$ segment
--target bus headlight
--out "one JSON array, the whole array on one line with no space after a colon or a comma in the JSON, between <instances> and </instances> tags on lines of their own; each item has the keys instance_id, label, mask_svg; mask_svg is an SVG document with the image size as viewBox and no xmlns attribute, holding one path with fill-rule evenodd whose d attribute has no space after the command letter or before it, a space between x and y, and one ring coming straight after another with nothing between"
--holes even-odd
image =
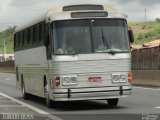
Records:
<instances>
[{"instance_id":1,"label":"bus headlight","mask_svg":"<svg viewBox=\"0 0 160 120\"><path fill-rule=\"evenodd\" d=\"M77 77L71 77L70 79L71 85L77 85Z\"/></svg>"},{"instance_id":2,"label":"bus headlight","mask_svg":"<svg viewBox=\"0 0 160 120\"><path fill-rule=\"evenodd\" d=\"M126 81L126 76L124 75L120 75L120 81L121 83L125 83Z\"/></svg>"},{"instance_id":3,"label":"bus headlight","mask_svg":"<svg viewBox=\"0 0 160 120\"><path fill-rule=\"evenodd\" d=\"M122 74L112 74L112 82L115 83L123 83L127 82L126 79L126 75Z\"/></svg>"},{"instance_id":4,"label":"bus headlight","mask_svg":"<svg viewBox=\"0 0 160 120\"><path fill-rule=\"evenodd\" d=\"M63 77L63 85L65 86L70 85L70 78L68 77Z\"/></svg>"},{"instance_id":5,"label":"bus headlight","mask_svg":"<svg viewBox=\"0 0 160 120\"><path fill-rule=\"evenodd\" d=\"M119 83L119 75L112 75L112 82L115 83Z\"/></svg>"},{"instance_id":6,"label":"bus headlight","mask_svg":"<svg viewBox=\"0 0 160 120\"><path fill-rule=\"evenodd\" d=\"M63 78L63 86L76 85L77 85L77 77L67 77L69 76L65 77L67 76L61 78Z\"/></svg>"}]
</instances>

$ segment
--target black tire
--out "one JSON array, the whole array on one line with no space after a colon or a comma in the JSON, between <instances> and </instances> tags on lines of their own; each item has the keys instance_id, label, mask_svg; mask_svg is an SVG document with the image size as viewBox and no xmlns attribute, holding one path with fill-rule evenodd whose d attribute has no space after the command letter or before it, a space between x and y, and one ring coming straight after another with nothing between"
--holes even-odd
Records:
<instances>
[{"instance_id":1,"label":"black tire","mask_svg":"<svg viewBox=\"0 0 160 120\"><path fill-rule=\"evenodd\" d=\"M46 105L48 108L52 108L53 103L52 102L50 99L49 94L48 84L46 82L46 85L44 87L44 93L45 97Z\"/></svg>"},{"instance_id":2,"label":"black tire","mask_svg":"<svg viewBox=\"0 0 160 120\"><path fill-rule=\"evenodd\" d=\"M30 99L30 96L27 92L26 94L25 85L23 81L22 82L21 86L22 90L22 96L24 100L26 100Z\"/></svg>"},{"instance_id":3,"label":"black tire","mask_svg":"<svg viewBox=\"0 0 160 120\"><path fill-rule=\"evenodd\" d=\"M108 99L107 101L109 106L114 106L112 107L117 106L119 99L117 98L113 99Z\"/></svg>"}]
</instances>

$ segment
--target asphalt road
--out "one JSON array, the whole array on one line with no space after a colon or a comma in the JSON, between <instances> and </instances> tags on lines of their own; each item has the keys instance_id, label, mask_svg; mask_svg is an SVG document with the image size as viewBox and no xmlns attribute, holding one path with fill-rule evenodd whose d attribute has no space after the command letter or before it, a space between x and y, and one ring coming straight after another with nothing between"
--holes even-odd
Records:
<instances>
[{"instance_id":1,"label":"asphalt road","mask_svg":"<svg viewBox=\"0 0 160 120\"><path fill-rule=\"evenodd\" d=\"M62 102L56 103L55 107L51 109L49 109L46 107L43 99L35 98L31 100L23 100L21 96L21 92L20 90L16 88L16 83L15 76L14 74L10 74L0 73L0 92L26 103L38 108L42 110L58 117L65 120L101 120L112 119L117 120L124 119L128 120L128 119L132 120L132 119L137 120L141 120L143 119L141 118L146 118L142 120L146 120L148 118L153 117L157 118L154 120L160 120L160 116L157 116L158 114L160 115L160 89L158 88L137 87L133 86L133 93L131 97L125 98L120 99L118 106L113 108L109 107L106 101L105 100L93 101L89 101L69 102Z\"/></svg>"}]
</instances>

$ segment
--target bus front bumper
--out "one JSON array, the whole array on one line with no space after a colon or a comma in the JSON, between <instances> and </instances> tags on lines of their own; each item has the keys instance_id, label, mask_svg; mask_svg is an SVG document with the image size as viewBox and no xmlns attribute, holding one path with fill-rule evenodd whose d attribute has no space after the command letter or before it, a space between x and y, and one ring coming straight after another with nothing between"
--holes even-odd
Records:
<instances>
[{"instance_id":1,"label":"bus front bumper","mask_svg":"<svg viewBox=\"0 0 160 120\"><path fill-rule=\"evenodd\" d=\"M130 95L131 95L132 91L132 87L130 85L128 86L114 86L108 87L92 88L79 88L63 89L55 89L53 93L52 99L55 101L67 101L84 100L99 100L108 99L117 98L126 97Z\"/></svg>"}]
</instances>

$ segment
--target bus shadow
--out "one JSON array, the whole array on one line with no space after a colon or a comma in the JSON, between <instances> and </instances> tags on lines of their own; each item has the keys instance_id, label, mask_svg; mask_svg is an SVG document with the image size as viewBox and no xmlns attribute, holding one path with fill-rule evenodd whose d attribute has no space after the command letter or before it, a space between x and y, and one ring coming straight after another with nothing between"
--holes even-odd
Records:
<instances>
[{"instance_id":1,"label":"bus shadow","mask_svg":"<svg viewBox=\"0 0 160 120\"><path fill-rule=\"evenodd\" d=\"M127 107L117 106L109 106L107 102L107 100L96 100L98 101L94 100L95 101L91 100L87 100L85 101L77 101L61 102L53 102L52 109L59 111L72 111L87 110L95 110L102 109L100 110L107 109L124 109ZM32 97L34 98L30 99L33 103L38 104L42 104L40 105L46 106L45 101L45 99L37 97Z\"/></svg>"},{"instance_id":2,"label":"bus shadow","mask_svg":"<svg viewBox=\"0 0 160 120\"><path fill-rule=\"evenodd\" d=\"M53 108L60 111L66 111L70 110L69 111L88 110L95 110L102 109L100 110L107 109L122 109L125 107L118 106L112 107L107 104L107 101L103 103L104 102L100 102L103 100L99 101L91 101L87 100L89 101L80 101L64 102L55 102L57 103L53 105Z\"/></svg>"}]
</instances>

